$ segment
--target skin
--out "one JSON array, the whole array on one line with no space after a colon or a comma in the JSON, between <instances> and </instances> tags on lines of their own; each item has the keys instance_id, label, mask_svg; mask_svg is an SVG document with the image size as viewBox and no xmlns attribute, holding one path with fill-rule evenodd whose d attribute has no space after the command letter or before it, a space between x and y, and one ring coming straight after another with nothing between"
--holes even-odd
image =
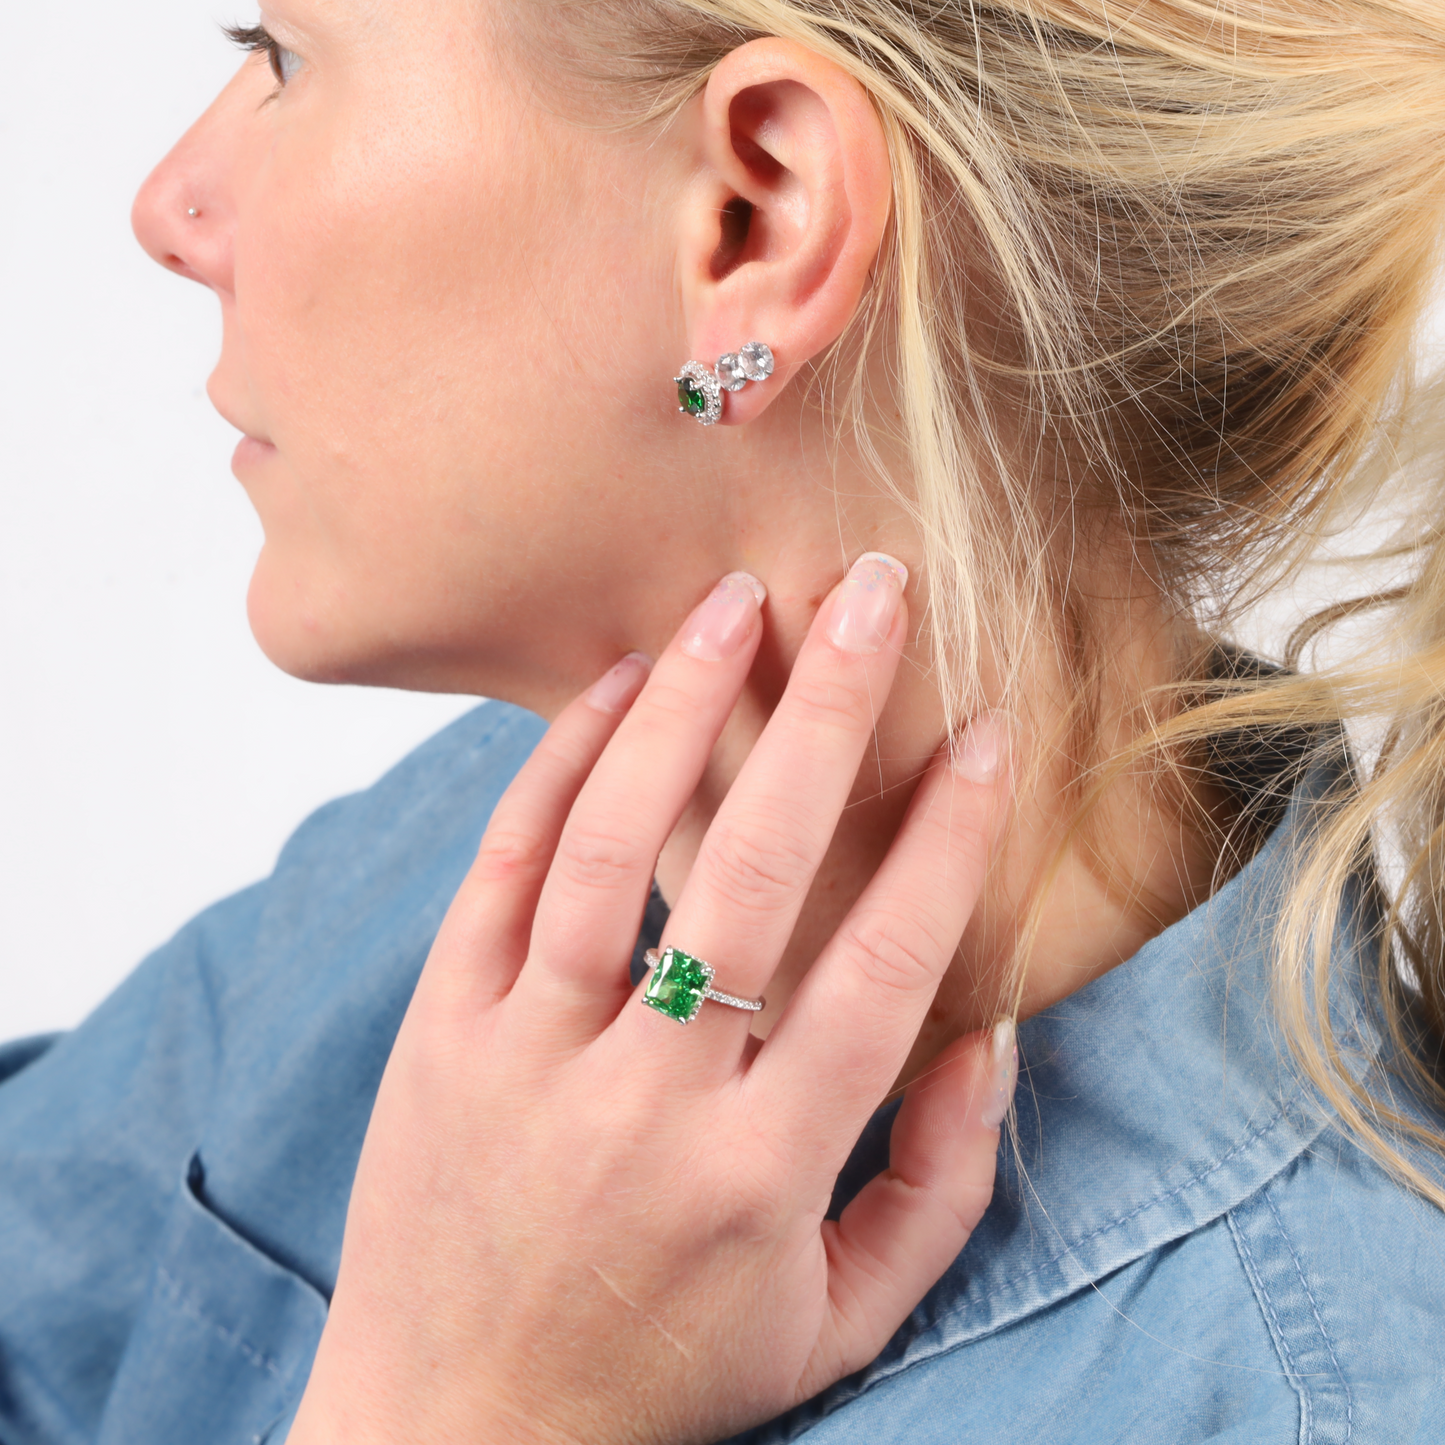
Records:
<instances>
[{"instance_id":1,"label":"skin","mask_svg":"<svg viewBox=\"0 0 1445 1445\"><path fill-rule=\"evenodd\" d=\"M351 1196L337 1289L290 1443L460 1439L675 1443L714 1440L783 1411L870 1360L966 1241L990 1199L999 1131L1015 1077L1011 1025L960 1041L906 1095L891 1137L890 1164L834 1222L823 1219L841 1163L905 1057L976 900L1003 802L997 720L976 719L954 769L935 759L884 862L763 1043L750 1036L748 1014L707 1004L684 1030L633 1001L626 964L657 852L699 779L763 637L756 597L746 584L727 650L694 647L708 636L705 602L666 651L625 718L598 714L596 689L564 711L502 802L427 962L380 1087ZM726 959L727 987L749 996L768 982L805 899L871 732L871 699L888 694L907 624L900 586L876 582L841 586L826 599L775 711L711 828L663 938ZM887 602L868 646L837 646L839 617ZM632 659L634 691L647 665Z\"/></svg>"},{"instance_id":2,"label":"skin","mask_svg":"<svg viewBox=\"0 0 1445 1445\"><path fill-rule=\"evenodd\" d=\"M1041 869L1053 868L1021 1014L1046 1006L1117 964L1207 894L1218 861L1211 837L1186 814L1137 773L1119 778L1096 820L1106 859L1069 842L1074 780L1067 757L1029 753L1028 794L1011 796L1002 835L994 783L959 794L956 824L926 846L975 861L918 915L928 939L907 938L906 882L889 871L887 948L859 951L855 911L891 847L917 847L918 797L935 798L945 722L918 639L920 542L903 510L830 436L806 378L864 298L891 205L887 147L867 95L833 64L788 41L758 40L731 53L668 126L619 132L582 125L561 106L498 0L273 0L261 18L297 65L279 92L263 56L252 59L146 182L134 208L137 236L156 260L217 293L225 329L210 396L244 436L234 464L266 534L249 594L251 626L268 657L297 677L501 696L555 719L566 763L525 773L502 823L526 840L506 878L491 877L488 848L448 920L391 1063L359 1173L332 1319L294 1439L362 1438L380 1420L419 1440L503 1421L520 1438L514 1379L477 1361L508 1356L492 1326L504 1316L532 1371L545 1365L544 1305L522 1318L505 1291L454 1298L456 1267L416 1238L418 1211L443 1209L431 1230L468 1241L509 1207L487 1191L488 1160L506 1152L512 1191L557 1203L546 1251L512 1241L537 1272L520 1297L545 1302L548 1258L591 1259L599 1203L559 1197L556 1168L608 1129L569 1135L567 1098L616 1097L611 1049L640 1018L614 974L580 983L602 1001L560 1065L507 1001L606 933L634 931L653 866L687 948L735 950L726 986L769 997L748 1043L746 1018L708 1005L733 1030L704 1112L760 1059L801 1046L815 961L835 956L888 995L864 955L925 960L860 1079L814 1149L776 1093L738 1147L790 1160L813 1182L769 1228L795 1246L776 1305L793 1373L743 1401L702 1392L676 1415L637 1394L568 1405L566 1359L603 1359L607 1340L638 1346L639 1318L686 1320L686 1289L622 1260L628 1282L558 1360L554 1438L710 1438L780 1408L868 1359L948 1260L934 1260L862 1309L848 1348L832 1348L818 1292L848 1248L829 1250L816 1198L866 1116L893 1084L936 1084L932 1106L975 1119L993 1068L979 1033L1011 1006L1003 983L1011 940ZM1106 536L1068 556L1075 614L1114 662L1098 711L1103 740L1124 741L1138 690L1171 681L1189 635L1128 538ZM655 678L612 744L570 700L631 649L676 672L675 630L718 577L741 569L765 583L768 597L746 647L700 717ZM913 577L877 661L797 663L849 560L875 550L898 558ZM990 1188L994 1133L977 1127L945 1166L895 1134L895 1177L948 1209L965 1239ZM711 359L755 337L775 350L776 375L727 399L724 425L705 429L678 415L671 378L684 357ZM612 798L596 819L642 818L643 834L591 850L614 876L605 909L567 852L567 807L594 794ZM1041 641L1024 706L1026 753L1063 714L1065 634ZM505 1138L478 1140L464 1122L542 1098L527 1131L549 1145L521 1164ZM458 1069L439 1080L424 1058L497 1057L534 1091ZM911 1259L900 1224L858 1219L860 1251ZM377 1323L422 1317L447 1322L418 1374L416 1334ZM391 1183L408 1172L464 1184L399 1200ZM647 1170L619 1141L597 1175ZM719 1337L695 1342L716 1356L735 1317L708 1296ZM784 704L833 697L843 727ZM739 197L753 208L742 238L723 219ZM488 1282L500 1267L478 1255L463 1275ZM767 1376L763 1360L736 1360L733 1379ZM660 797L652 772L672 759L674 787ZM986 658L981 690L1000 687Z\"/></svg>"}]
</instances>

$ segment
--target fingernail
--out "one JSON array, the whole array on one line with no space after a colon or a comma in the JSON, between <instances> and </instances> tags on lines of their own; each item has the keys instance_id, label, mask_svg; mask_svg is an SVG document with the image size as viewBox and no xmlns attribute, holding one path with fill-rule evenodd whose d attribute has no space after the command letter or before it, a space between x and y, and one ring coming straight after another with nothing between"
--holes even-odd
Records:
<instances>
[{"instance_id":1,"label":"fingernail","mask_svg":"<svg viewBox=\"0 0 1445 1445\"><path fill-rule=\"evenodd\" d=\"M611 714L625 712L635 700L651 671L652 661L645 653L633 652L624 657L596 682L585 695L586 700L594 709Z\"/></svg>"},{"instance_id":2,"label":"fingernail","mask_svg":"<svg viewBox=\"0 0 1445 1445\"><path fill-rule=\"evenodd\" d=\"M1017 1080L1017 1054L1015 1025L1012 1019L1002 1019L994 1027L992 1038L990 1088L979 1116L984 1129L992 1129L999 1127L1010 1107Z\"/></svg>"},{"instance_id":3,"label":"fingernail","mask_svg":"<svg viewBox=\"0 0 1445 1445\"><path fill-rule=\"evenodd\" d=\"M841 651L857 654L875 654L887 641L908 577L907 567L885 553L866 553L854 563L832 603L832 616L827 628L827 636Z\"/></svg>"},{"instance_id":4,"label":"fingernail","mask_svg":"<svg viewBox=\"0 0 1445 1445\"><path fill-rule=\"evenodd\" d=\"M988 784L996 780L1007 759L1010 737L1010 719L1006 713L988 712L973 718L954 746L950 759L950 765L955 774L974 784Z\"/></svg>"},{"instance_id":5,"label":"fingernail","mask_svg":"<svg viewBox=\"0 0 1445 1445\"><path fill-rule=\"evenodd\" d=\"M763 584L748 573L739 571L723 577L706 600L695 609L684 628L681 650L689 656L705 661L720 661L734 654L750 634L752 624L767 595Z\"/></svg>"}]
</instances>

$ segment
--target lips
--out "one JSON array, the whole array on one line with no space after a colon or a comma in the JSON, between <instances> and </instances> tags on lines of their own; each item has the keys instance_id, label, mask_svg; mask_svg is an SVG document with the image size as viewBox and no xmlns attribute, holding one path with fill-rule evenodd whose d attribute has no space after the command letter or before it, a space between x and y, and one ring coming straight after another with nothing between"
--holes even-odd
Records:
<instances>
[{"instance_id":1,"label":"lips","mask_svg":"<svg viewBox=\"0 0 1445 1445\"><path fill-rule=\"evenodd\" d=\"M244 434L237 446L233 458L233 465L259 462L276 453L276 447L267 439L253 434L225 408L217 404L214 395L211 402L219 415L232 427Z\"/></svg>"},{"instance_id":2,"label":"lips","mask_svg":"<svg viewBox=\"0 0 1445 1445\"><path fill-rule=\"evenodd\" d=\"M268 441L245 435L238 444L233 455L233 468L257 465L275 456L277 451L276 447Z\"/></svg>"},{"instance_id":3,"label":"lips","mask_svg":"<svg viewBox=\"0 0 1445 1445\"><path fill-rule=\"evenodd\" d=\"M245 419L236 413L244 408L234 408L229 404L238 399L235 394L238 388L227 383L234 381L233 377L223 376L224 365L224 361L215 368L208 380L206 388L208 397L217 414L228 424L243 435L243 445L250 443L274 450L274 446L267 438L259 434L259 429L247 424ZM243 397L246 391L243 386L240 390Z\"/></svg>"}]
</instances>

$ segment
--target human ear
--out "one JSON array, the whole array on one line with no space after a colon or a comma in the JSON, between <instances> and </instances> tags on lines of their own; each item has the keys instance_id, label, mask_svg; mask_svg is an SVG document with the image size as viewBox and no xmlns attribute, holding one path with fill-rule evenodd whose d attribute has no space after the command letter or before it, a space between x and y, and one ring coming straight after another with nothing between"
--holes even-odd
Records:
<instances>
[{"instance_id":1,"label":"human ear","mask_svg":"<svg viewBox=\"0 0 1445 1445\"><path fill-rule=\"evenodd\" d=\"M772 378L727 396L721 421L741 424L759 415L801 366L837 340L858 308L885 232L891 197L891 170L884 131L865 89L840 66L794 42L769 37L748 43L729 53L713 71L694 117L699 165L685 202L680 262L683 307L691 356L708 364L753 339L770 345L777 362Z\"/></svg>"}]
</instances>

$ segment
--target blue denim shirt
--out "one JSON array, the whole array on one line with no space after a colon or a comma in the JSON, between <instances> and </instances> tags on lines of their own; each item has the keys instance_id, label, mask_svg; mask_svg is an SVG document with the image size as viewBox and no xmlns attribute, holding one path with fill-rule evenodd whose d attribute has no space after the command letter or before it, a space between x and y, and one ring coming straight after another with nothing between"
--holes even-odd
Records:
<instances>
[{"instance_id":1,"label":"blue denim shirt","mask_svg":"<svg viewBox=\"0 0 1445 1445\"><path fill-rule=\"evenodd\" d=\"M872 1366L743 1439L761 1445L807 1437L810 1445L976 1445L1007 1441L1180 1445L1184 1442L1439 1442L1445 1439L1445 1216L1400 1188L1353 1145L1280 1057L1268 998L1268 924L1306 804L1297 799L1260 854L1216 896L1120 966L1022 1028L1016 1139L1003 1145L998 1196L964 1252ZM428 948L498 796L543 731L530 714L488 703L431 740L368 792L323 807L289 841L272 877L206 911L155 954L77 1031L0 1050L0 1436L3 1445L281 1445L302 1391L333 1287L354 1168L381 1072ZM1337 1003L1360 1071L1383 1066L1386 1049L1346 965ZM839 1188L844 1197L883 1163L889 1115L870 1124ZM1365 962L1368 909L1361 893L1339 940L1340 963Z\"/></svg>"}]
</instances>

